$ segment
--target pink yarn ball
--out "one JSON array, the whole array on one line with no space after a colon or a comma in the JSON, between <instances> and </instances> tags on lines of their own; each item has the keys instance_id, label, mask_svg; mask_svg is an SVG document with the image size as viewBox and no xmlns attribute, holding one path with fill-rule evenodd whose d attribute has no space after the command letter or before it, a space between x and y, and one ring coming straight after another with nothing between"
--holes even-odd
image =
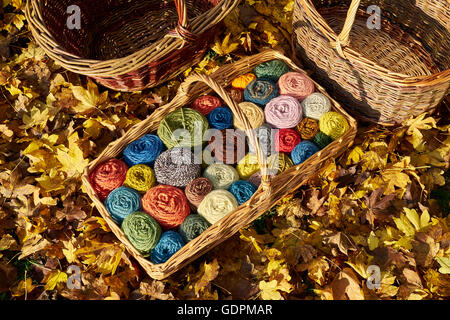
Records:
<instances>
[{"instance_id":1,"label":"pink yarn ball","mask_svg":"<svg viewBox=\"0 0 450 320\"><path fill-rule=\"evenodd\" d=\"M295 127L302 119L303 115L301 104L297 99L290 96L282 95L278 97L271 100L266 106L264 110L266 122L276 128L282 129Z\"/></svg>"},{"instance_id":2,"label":"pink yarn ball","mask_svg":"<svg viewBox=\"0 0 450 320\"><path fill-rule=\"evenodd\" d=\"M303 100L315 91L315 86L312 80L305 75L301 73L295 72L290 72L281 76L278 82L279 89L280 95L288 95L298 99L301 101Z\"/></svg>"}]
</instances>

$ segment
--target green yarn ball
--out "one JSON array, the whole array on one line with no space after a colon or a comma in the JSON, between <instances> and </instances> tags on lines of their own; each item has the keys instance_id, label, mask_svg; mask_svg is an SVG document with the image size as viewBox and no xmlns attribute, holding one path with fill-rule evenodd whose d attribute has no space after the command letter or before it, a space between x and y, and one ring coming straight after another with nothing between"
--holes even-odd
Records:
<instances>
[{"instance_id":1,"label":"green yarn ball","mask_svg":"<svg viewBox=\"0 0 450 320\"><path fill-rule=\"evenodd\" d=\"M157 244L162 234L162 230L160 226L156 220L148 214L144 212L134 212L127 216L123 221L121 227L128 239L137 250L145 257L149 256L151 251Z\"/></svg>"},{"instance_id":2,"label":"green yarn ball","mask_svg":"<svg viewBox=\"0 0 450 320\"><path fill-rule=\"evenodd\" d=\"M257 78L267 78L276 81L284 74L290 71L289 67L286 63L281 60L273 60L262 63L255 67L254 72L256 74Z\"/></svg>"},{"instance_id":3,"label":"green yarn ball","mask_svg":"<svg viewBox=\"0 0 450 320\"><path fill-rule=\"evenodd\" d=\"M197 237L210 227L211 225L207 220L198 214L189 214L179 228L179 232L184 241L187 243Z\"/></svg>"},{"instance_id":4,"label":"green yarn ball","mask_svg":"<svg viewBox=\"0 0 450 320\"><path fill-rule=\"evenodd\" d=\"M323 149L327 146L332 142L333 142L333 139L324 133L320 131L314 136L314 137L312 141L319 149Z\"/></svg>"},{"instance_id":5,"label":"green yarn ball","mask_svg":"<svg viewBox=\"0 0 450 320\"><path fill-rule=\"evenodd\" d=\"M157 131L158 135L168 149L175 147L181 147L192 148L203 144L203 138L205 133L209 128L208 119L199 112L190 108L180 108L170 113L161 121ZM178 129L182 129L187 130L184 132Z\"/></svg>"}]
</instances>

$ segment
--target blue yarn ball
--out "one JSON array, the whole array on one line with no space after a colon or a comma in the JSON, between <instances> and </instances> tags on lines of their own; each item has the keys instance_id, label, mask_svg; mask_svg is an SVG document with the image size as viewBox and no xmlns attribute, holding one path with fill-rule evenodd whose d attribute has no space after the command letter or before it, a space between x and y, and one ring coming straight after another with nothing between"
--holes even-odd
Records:
<instances>
[{"instance_id":1,"label":"blue yarn ball","mask_svg":"<svg viewBox=\"0 0 450 320\"><path fill-rule=\"evenodd\" d=\"M133 189L128 187L123 186L113 190L108 196L105 201L105 205L112 218L117 224L121 224L125 217L134 212L141 210L141 196L137 191Z\"/></svg>"},{"instance_id":2,"label":"blue yarn ball","mask_svg":"<svg viewBox=\"0 0 450 320\"><path fill-rule=\"evenodd\" d=\"M123 152L124 159L128 166L131 167L137 164L153 165L156 158L160 155L163 150L163 143L159 137L155 135L151 134L147 134L141 138L132 142L127 146Z\"/></svg>"},{"instance_id":3,"label":"blue yarn ball","mask_svg":"<svg viewBox=\"0 0 450 320\"><path fill-rule=\"evenodd\" d=\"M151 261L156 264L164 263L174 254L184 246L184 242L180 234L174 231L167 231L162 234L160 239L156 246L152 251L150 257Z\"/></svg>"},{"instance_id":4,"label":"blue yarn ball","mask_svg":"<svg viewBox=\"0 0 450 320\"><path fill-rule=\"evenodd\" d=\"M256 191L257 187L253 184L248 181L243 180L239 180L233 183L232 183L228 190L228 191L234 195L237 200L239 205L243 204L244 203L249 200Z\"/></svg>"},{"instance_id":5,"label":"blue yarn ball","mask_svg":"<svg viewBox=\"0 0 450 320\"><path fill-rule=\"evenodd\" d=\"M233 115L231 109L227 107L220 107L213 109L207 116L207 118L211 128L214 128L220 130L233 128Z\"/></svg>"},{"instance_id":6,"label":"blue yarn ball","mask_svg":"<svg viewBox=\"0 0 450 320\"><path fill-rule=\"evenodd\" d=\"M291 154L291 158L294 164L297 165L302 163L312 156L314 154L319 151L319 148L313 143L309 141L302 141L292 150Z\"/></svg>"},{"instance_id":7,"label":"blue yarn ball","mask_svg":"<svg viewBox=\"0 0 450 320\"><path fill-rule=\"evenodd\" d=\"M277 97L279 92L277 84L273 81L268 79L262 78L253 80L245 89L244 92L244 97L245 101L251 102L263 107L274 98Z\"/></svg>"}]
</instances>

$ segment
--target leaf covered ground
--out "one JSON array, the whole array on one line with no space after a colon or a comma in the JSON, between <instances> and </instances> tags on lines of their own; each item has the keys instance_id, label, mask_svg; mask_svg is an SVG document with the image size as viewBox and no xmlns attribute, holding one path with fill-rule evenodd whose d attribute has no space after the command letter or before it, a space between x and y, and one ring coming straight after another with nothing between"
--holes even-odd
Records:
<instances>
[{"instance_id":1,"label":"leaf covered ground","mask_svg":"<svg viewBox=\"0 0 450 320\"><path fill-rule=\"evenodd\" d=\"M105 147L174 96L181 81L192 72L211 73L221 65L270 47L290 54L292 0L247 0L226 19L224 29L219 33L203 61L176 79L156 88L134 93L119 93L100 87L84 77L66 71L49 59L32 41L23 12L24 0L4 0L0 12L0 299L332 299L448 299L450 295L450 189L448 185L450 152L449 100L445 101L432 116L424 115L408 120L401 126L389 128L361 123L354 146L337 159L331 162L295 194L288 195L276 206L247 228L164 281L151 280L129 256L123 246L110 231L82 188L80 176L86 164L97 156ZM71 289L67 284L77 269L81 275L81 289ZM373 265L380 270L379 286L373 287Z\"/></svg>"}]
</instances>

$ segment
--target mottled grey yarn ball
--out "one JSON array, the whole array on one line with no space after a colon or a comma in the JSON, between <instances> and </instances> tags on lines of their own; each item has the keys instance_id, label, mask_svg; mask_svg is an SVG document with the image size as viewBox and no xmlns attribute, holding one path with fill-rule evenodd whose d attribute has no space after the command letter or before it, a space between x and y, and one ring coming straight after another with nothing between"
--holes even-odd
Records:
<instances>
[{"instance_id":1,"label":"mottled grey yarn ball","mask_svg":"<svg viewBox=\"0 0 450 320\"><path fill-rule=\"evenodd\" d=\"M193 153L188 149L180 147L175 147L164 152L159 155L155 162L154 168L156 179L158 183L178 187L184 187L192 180L201 176L201 161L195 157Z\"/></svg>"},{"instance_id":2,"label":"mottled grey yarn ball","mask_svg":"<svg viewBox=\"0 0 450 320\"><path fill-rule=\"evenodd\" d=\"M269 157L271 154L276 152L275 147L274 141L275 137L275 134L278 129L275 129L270 126L271 125L265 124L255 129L255 134L257 138L258 139L262 150L266 157ZM256 153L256 151L253 147L249 141L249 149L251 153Z\"/></svg>"}]
</instances>

